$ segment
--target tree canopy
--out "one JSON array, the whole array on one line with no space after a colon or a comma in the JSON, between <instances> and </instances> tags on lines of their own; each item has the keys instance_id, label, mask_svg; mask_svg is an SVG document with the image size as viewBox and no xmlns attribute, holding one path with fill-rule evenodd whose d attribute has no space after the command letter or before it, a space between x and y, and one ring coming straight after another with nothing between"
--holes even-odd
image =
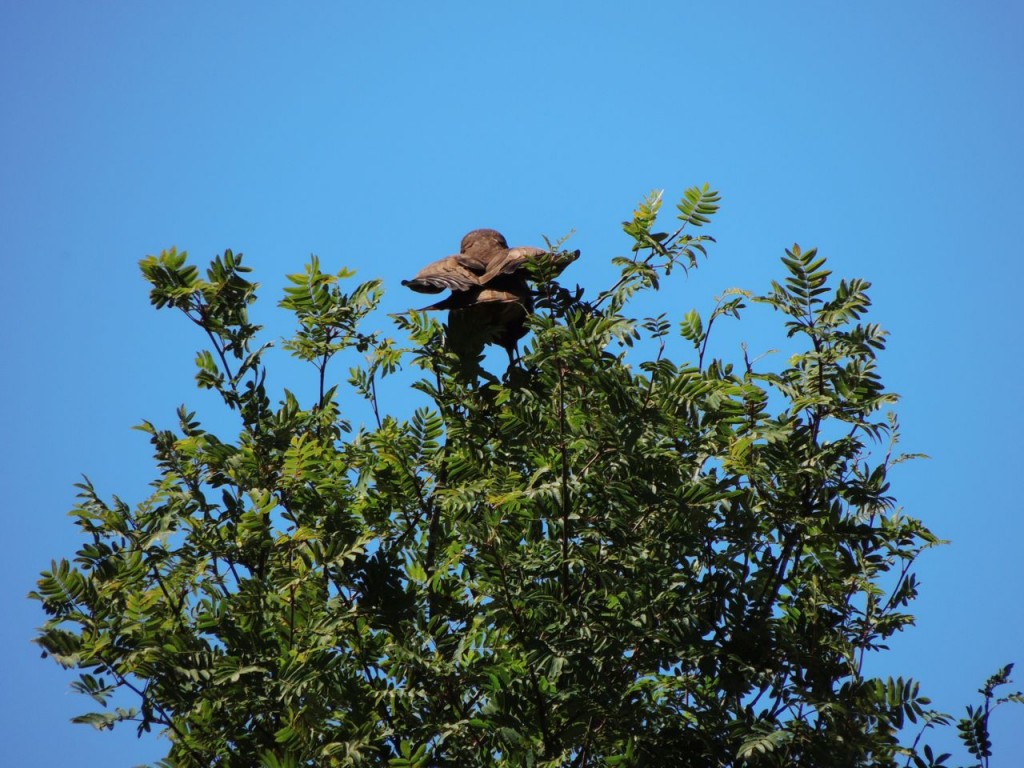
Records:
<instances>
[{"instance_id":1,"label":"tree canopy","mask_svg":"<svg viewBox=\"0 0 1024 768\"><path fill-rule=\"evenodd\" d=\"M294 315L297 330L282 345L308 367L317 389L308 403L270 378L261 331L248 317L258 292L241 255L227 251L202 272L174 249L141 260L154 307L178 310L204 331L209 346L195 357L197 385L216 392L241 425L236 435L215 434L185 405L172 429L145 422L158 469L151 496L137 505L101 498L86 480L73 515L85 541L72 559L57 559L33 592L49 616L36 641L48 656L79 674L72 686L101 705L76 720L105 729L124 722L169 738L168 766L638 766L945 765L950 758L925 746L927 728L956 723L972 760L987 765L990 709L1021 695L995 696L1011 672L1004 666L984 685L982 702L958 719L933 710L914 679L867 677L864 659L913 622L914 559L940 541L890 496L889 473L901 460L895 402L875 366L887 332L867 320L869 282L834 278L821 254L795 245L781 258L781 277L764 291L728 290L705 315L631 317L637 295L667 289L679 272L696 268L713 240L702 232L718 208L719 195L707 187L687 189L668 232L657 229L661 194L647 196L624 226L630 253L613 259L618 279L604 290L565 286L557 272L575 253L531 264L535 306L521 358L499 371L458 345L431 314L393 315L394 336L365 327L384 292L378 279L353 285L351 271L324 272L315 257L291 281L279 306ZM779 316L788 360L714 357L709 341L720 321L742 320L758 306ZM411 368L420 408L393 414L377 395L380 380ZM686 341L690 359L673 361L668 353L673 335ZM343 385L335 358L360 358Z\"/></svg>"}]
</instances>

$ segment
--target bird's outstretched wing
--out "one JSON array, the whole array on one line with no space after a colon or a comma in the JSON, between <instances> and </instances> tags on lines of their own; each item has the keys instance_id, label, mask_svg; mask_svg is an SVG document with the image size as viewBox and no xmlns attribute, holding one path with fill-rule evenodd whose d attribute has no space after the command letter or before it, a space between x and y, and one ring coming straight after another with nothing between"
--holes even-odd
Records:
<instances>
[{"instance_id":1,"label":"bird's outstretched wing","mask_svg":"<svg viewBox=\"0 0 1024 768\"><path fill-rule=\"evenodd\" d=\"M457 256L449 256L426 265L412 280L403 280L402 284L417 292L434 294L449 290L459 292L468 291L477 288L481 285L478 275L461 264Z\"/></svg>"},{"instance_id":2,"label":"bird's outstretched wing","mask_svg":"<svg viewBox=\"0 0 1024 768\"><path fill-rule=\"evenodd\" d=\"M579 256L579 251L569 252L551 252L535 247L523 246L509 249L503 257L492 262L484 274L479 277L480 284L485 285L500 275L518 274L524 278L528 277L528 273L520 271L529 263L545 256L558 267L558 273Z\"/></svg>"},{"instance_id":3,"label":"bird's outstretched wing","mask_svg":"<svg viewBox=\"0 0 1024 768\"><path fill-rule=\"evenodd\" d=\"M499 275L509 275L515 273L531 259L539 257L546 252L542 249L531 247L516 247L503 252L489 263L486 270L480 277L480 283L485 285Z\"/></svg>"}]
</instances>

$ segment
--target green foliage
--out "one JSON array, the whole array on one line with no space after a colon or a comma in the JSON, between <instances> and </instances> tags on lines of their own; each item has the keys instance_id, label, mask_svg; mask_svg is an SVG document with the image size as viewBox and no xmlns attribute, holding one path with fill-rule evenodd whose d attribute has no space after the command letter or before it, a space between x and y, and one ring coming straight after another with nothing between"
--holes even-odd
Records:
<instances>
[{"instance_id":1,"label":"green foliage","mask_svg":"<svg viewBox=\"0 0 1024 768\"><path fill-rule=\"evenodd\" d=\"M54 561L33 594L49 616L36 642L59 663L80 674L73 686L101 708L76 719L103 729L131 721L141 733L156 727L171 740L167 766L634 766L943 765L948 757L917 746L926 728L950 723L909 680L865 677L864 658L913 621L914 560L938 541L921 522L900 512L889 492L888 471L900 460L894 395L885 389L875 366L886 332L860 320L870 306L865 280L832 281L824 258L793 245L782 261L786 276L766 294L727 291L709 314L637 319L624 313L636 294L657 290L675 267L695 268L712 238L690 232L710 222L720 198L706 186L685 192L675 232L655 231L662 194L648 195L624 227L633 255L614 259L620 278L591 301L539 271L537 308L520 366L475 380L444 343L440 324L417 311L394 318L411 346L360 328L383 294L379 280L342 290L351 273L324 274L316 258L291 280L280 306L296 315L297 331L283 346L315 371L317 398L306 405L288 390L272 405L258 329L247 317L257 293L239 254L215 258L205 277L174 250L141 261L154 306L179 309L206 333L211 348L196 355L197 384L217 392L242 423L237 437L213 435L183 406L171 430L145 422L159 472L150 497L136 506L102 500L86 480L72 515L86 540L73 560ZM757 307L777 315L798 349L780 371L708 356L712 329L720 318L739 319ZM994 699L993 689L1008 682L1009 666L986 683L983 703L957 725L971 755L987 766L991 707L1021 695ZM412 365L422 404L406 416L389 414L377 396L379 379ZM331 361L351 351L365 358L347 375L352 394L368 402L372 424L352 429L361 406L327 385ZM677 363L667 356L675 326L697 360Z\"/></svg>"},{"instance_id":2,"label":"green foliage","mask_svg":"<svg viewBox=\"0 0 1024 768\"><path fill-rule=\"evenodd\" d=\"M989 734L989 721L992 711L997 707L1008 702L1024 703L1024 695L1020 691L996 698L994 689L1007 685L1011 682L1009 676L1014 665L1010 664L1003 667L990 677L979 691L984 698L981 707L966 706L966 716L956 724L961 739L970 753L977 761L978 768L989 768L989 759L992 755L992 746Z\"/></svg>"}]
</instances>

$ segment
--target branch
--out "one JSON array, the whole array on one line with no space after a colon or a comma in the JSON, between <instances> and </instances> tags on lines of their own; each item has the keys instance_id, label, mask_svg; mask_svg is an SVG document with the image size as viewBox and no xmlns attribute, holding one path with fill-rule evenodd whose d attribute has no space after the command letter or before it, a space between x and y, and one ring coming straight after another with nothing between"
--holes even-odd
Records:
<instances>
[{"instance_id":1,"label":"branch","mask_svg":"<svg viewBox=\"0 0 1024 768\"><path fill-rule=\"evenodd\" d=\"M559 406L559 448L561 459L561 497L560 501L562 522L562 541L561 588L563 601L568 600L569 588L569 531L571 506L569 502L569 465L566 438L567 425L564 392L564 380L565 368L561 361L555 361L559 368L558 390Z\"/></svg>"}]
</instances>

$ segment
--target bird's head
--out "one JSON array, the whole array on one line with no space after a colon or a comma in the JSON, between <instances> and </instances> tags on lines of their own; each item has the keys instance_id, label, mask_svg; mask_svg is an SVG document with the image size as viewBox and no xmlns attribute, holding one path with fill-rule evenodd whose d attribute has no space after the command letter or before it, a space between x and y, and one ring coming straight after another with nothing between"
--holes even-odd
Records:
<instances>
[{"instance_id":1,"label":"bird's head","mask_svg":"<svg viewBox=\"0 0 1024 768\"><path fill-rule=\"evenodd\" d=\"M460 253L464 254L473 251L507 250L508 244L504 236L499 232L495 230L486 228L474 230L465 235L462 240L460 246Z\"/></svg>"}]
</instances>

